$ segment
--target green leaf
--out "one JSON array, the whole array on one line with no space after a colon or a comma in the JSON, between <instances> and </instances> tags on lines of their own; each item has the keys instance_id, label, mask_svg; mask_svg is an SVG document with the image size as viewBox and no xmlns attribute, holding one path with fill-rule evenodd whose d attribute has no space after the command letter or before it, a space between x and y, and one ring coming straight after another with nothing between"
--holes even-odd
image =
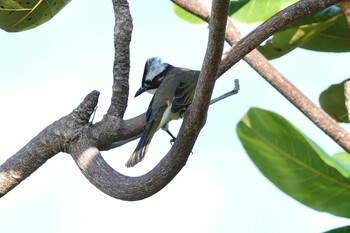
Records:
<instances>
[{"instance_id":1,"label":"green leaf","mask_svg":"<svg viewBox=\"0 0 350 233\"><path fill-rule=\"evenodd\" d=\"M195 24L200 24L207 23L201 19L193 14L176 5L177 4L172 4L174 13L180 18L190 23Z\"/></svg>"},{"instance_id":2,"label":"green leaf","mask_svg":"<svg viewBox=\"0 0 350 233\"><path fill-rule=\"evenodd\" d=\"M318 51L333 52L350 52L350 33L349 26L347 20L340 7L336 6L332 6L310 16L296 21L291 24L298 25L325 22L334 17L337 16L336 20L331 26L320 32L310 40L306 43L301 46L301 48Z\"/></svg>"},{"instance_id":3,"label":"green leaf","mask_svg":"<svg viewBox=\"0 0 350 233\"><path fill-rule=\"evenodd\" d=\"M231 0L230 3L229 7L229 11L228 15L230 15L230 16L240 9L245 5L251 1L249 0Z\"/></svg>"},{"instance_id":4,"label":"green leaf","mask_svg":"<svg viewBox=\"0 0 350 233\"><path fill-rule=\"evenodd\" d=\"M330 230L324 233L349 233L350 231L350 226L345 226L343 227L338 228L331 230Z\"/></svg>"},{"instance_id":5,"label":"green leaf","mask_svg":"<svg viewBox=\"0 0 350 233\"><path fill-rule=\"evenodd\" d=\"M314 23L303 25L295 25L297 26L292 25L279 32L275 33L272 38L266 41L265 45L258 47L258 50L268 59L274 59L284 55L298 47L300 47L317 36L323 31L329 27L334 24L338 17L339 16L334 16L326 21L319 23Z\"/></svg>"},{"instance_id":6,"label":"green leaf","mask_svg":"<svg viewBox=\"0 0 350 233\"><path fill-rule=\"evenodd\" d=\"M300 47L302 48L310 50L328 52L350 52L350 33L349 26L346 19L344 15L340 16L333 25L317 34L318 35L314 37L307 43L304 44Z\"/></svg>"},{"instance_id":7,"label":"green leaf","mask_svg":"<svg viewBox=\"0 0 350 233\"><path fill-rule=\"evenodd\" d=\"M66 5L71 1L69 0L0 0L0 28L6 31L11 32L16 32L30 29L40 25L51 19L55 15Z\"/></svg>"},{"instance_id":8,"label":"green leaf","mask_svg":"<svg viewBox=\"0 0 350 233\"><path fill-rule=\"evenodd\" d=\"M298 1L299 0L250 0L249 2L245 4L236 11L233 11L233 14L230 15L232 19L245 23L251 23L264 21L266 20L279 11L294 3Z\"/></svg>"},{"instance_id":9,"label":"green leaf","mask_svg":"<svg viewBox=\"0 0 350 233\"><path fill-rule=\"evenodd\" d=\"M337 121L340 122L349 122L348 113L345 105L344 84L346 80L342 82L341 83L332 85L320 94L319 100L321 108Z\"/></svg>"},{"instance_id":10,"label":"green leaf","mask_svg":"<svg viewBox=\"0 0 350 233\"><path fill-rule=\"evenodd\" d=\"M264 54L266 58L271 59L277 58L284 55L289 52L298 47L317 51L340 52L350 52L350 31L348 28L347 21L340 8L336 6L332 6L321 11L304 18L298 20L292 23L280 31L274 34L272 38L266 41L265 45L258 47L259 51Z\"/></svg>"},{"instance_id":11,"label":"green leaf","mask_svg":"<svg viewBox=\"0 0 350 233\"><path fill-rule=\"evenodd\" d=\"M252 160L262 173L280 189L284 192L300 202L318 211L325 211L339 216L350 217L350 180L345 177L350 177L350 174L345 166L340 161L329 156L311 140L304 135L285 119L276 113L256 108L251 108L238 124L237 131L239 137L245 149Z\"/></svg>"}]
</instances>

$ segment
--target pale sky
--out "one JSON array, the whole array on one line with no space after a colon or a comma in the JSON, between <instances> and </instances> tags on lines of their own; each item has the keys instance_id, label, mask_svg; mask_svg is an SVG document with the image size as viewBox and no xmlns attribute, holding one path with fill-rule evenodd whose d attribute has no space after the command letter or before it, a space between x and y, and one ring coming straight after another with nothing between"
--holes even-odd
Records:
<instances>
[{"instance_id":1,"label":"pale sky","mask_svg":"<svg viewBox=\"0 0 350 233\"><path fill-rule=\"evenodd\" d=\"M207 122L198 139L186 166L168 186L155 195L143 201L127 202L114 199L99 191L86 180L68 154L60 154L51 159L22 183L0 200L0 231L8 233L101 232L209 233L214 232L227 233L234 232L257 233L262 232L277 233L300 232L315 233L350 224L350 220L315 211L301 204L279 190L261 174L246 154L236 134L236 124L251 107L259 107L277 112L289 120L330 154L342 150L298 111L245 63L241 61L218 81L214 95L220 95L234 87L234 78L240 79L241 92L237 95L211 106ZM88 93L95 89L101 92L97 113L95 121L101 119L110 101L112 78L114 17L111 1L73 0L51 21L35 29L20 33L7 33L0 30L0 103L2 110L0 121L2 149L0 155L1 164L22 147L34 136L49 124L72 111ZM206 25L191 25L179 19L173 14L170 1L141 1L131 0L130 4L134 27L131 49L130 97L126 117L132 117L146 110L151 96L146 94L134 99L133 95L140 85L145 60L155 55L176 66L200 69L205 51L208 32ZM300 49L272 62L285 76L317 103L319 93L333 83L338 83L349 77L349 54L317 53ZM125 169L124 164L135 148L137 141L103 154L108 163L120 172L130 175L143 174L153 167L170 148L169 139L165 132L158 131L144 161L132 169ZM181 121L169 125L175 132Z\"/></svg>"}]
</instances>

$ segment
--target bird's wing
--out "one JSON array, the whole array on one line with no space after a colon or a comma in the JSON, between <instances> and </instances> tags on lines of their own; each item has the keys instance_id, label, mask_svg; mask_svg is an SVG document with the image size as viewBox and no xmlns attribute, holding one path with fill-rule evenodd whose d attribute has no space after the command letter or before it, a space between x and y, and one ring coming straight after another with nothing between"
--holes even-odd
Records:
<instances>
[{"instance_id":1,"label":"bird's wing","mask_svg":"<svg viewBox=\"0 0 350 233\"><path fill-rule=\"evenodd\" d=\"M152 107L154 100L154 95L150 103L146 113L146 122L149 122L152 116L153 110L152 112Z\"/></svg>"},{"instance_id":2,"label":"bird's wing","mask_svg":"<svg viewBox=\"0 0 350 233\"><path fill-rule=\"evenodd\" d=\"M175 90L171 111L174 113L184 110L191 104L193 99L195 87L196 86L191 83L187 82L182 81L184 82L180 82Z\"/></svg>"}]
</instances>

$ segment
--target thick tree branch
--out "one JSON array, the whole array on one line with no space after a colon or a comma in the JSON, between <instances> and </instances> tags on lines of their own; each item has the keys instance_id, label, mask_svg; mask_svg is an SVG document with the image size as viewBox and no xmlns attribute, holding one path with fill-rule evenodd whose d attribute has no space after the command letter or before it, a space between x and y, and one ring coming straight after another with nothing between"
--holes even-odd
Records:
<instances>
[{"instance_id":1,"label":"thick tree branch","mask_svg":"<svg viewBox=\"0 0 350 233\"><path fill-rule=\"evenodd\" d=\"M113 69L113 80L112 93L111 104L109 108L107 113L108 115L117 116L123 118L127 105L129 90L129 82L128 82L130 66L130 48L131 36L133 27L132 22L132 18L130 14L129 7L127 0L113 0L113 6L115 14L115 26L114 43L115 53Z\"/></svg>"},{"instance_id":2,"label":"thick tree branch","mask_svg":"<svg viewBox=\"0 0 350 233\"><path fill-rule=\"evenodd\" d=\"M218 69L223 50L225 34L226 25L226 21L229 1L213 1L212 10L212 14L210 19L209 30L209 40L204 62L201 71L200 76L196 88L196 90L188 119L185 118L181 128L185 128L184 129L193 127L195 128L191 131L198 130L198 134L192 136L197 137L205 119L208 109L210 102L210 100L217 76ZM224 12L226 15L223 16Z\"/></svg>"},{"instance_id":3,"label":"thick tree branch","mask_svg":"<svg viewBox=\"0 0 350 233\"><path fill-rule=\"evenodd\" d=\"M75 147L72 155L80 169L87 179L101 191L110 196L118 199L130 201L140 200L148 197L156 193L169 183L176 175L183 165L179 167L175 166L180 162L176 161L176 156L166 157L166 161L159 164L153 169L145 175L138 177L129 177L117 172L104 161L98 149L87 145L85 148Z\"/></svg>"},{"instance_id":4,"label":"thick tree branch","mask_svg":"<svg viewBox=\"0 0 350 233\"><path fill-rule=\"evenodd\" d=\"M115 32L115 60L113 68L113 94L110 108L102 121L95 124L88 123L89 118L96 106L99 93L96 91L87 96L83 103L71 114L50 125L29 142L26 146L5 162L0 168L0 196L4 195L27 177L50 158L60 152L67 152L72 154L81 148L90 147L97 147L101 150L107 150L113 142L127 140L141 134L145 124L145 113L139 116L129 120L123 120L122 118L126 108L128 92L129 56L129 49L132 27L132 21L127 1L118 0L114 0L113 4L115 12L116 21ZM94 169L104 169L106 168L98 166Z\"/></svg>"},{"instance_id":5,"label":"thick tree branch","mask_svg":"<svg viewBox=\"0 0 350 233\"><path fill-rule=\"evenodd\" d=\"M91 115L96 107L99 94L99 92L95 91L87 96L84 100L73 112L50 125L41 132L35 137L25 146L13 156L0 166L0 198L15 187L54 155L60 152L65 152L74 141L78 139L85 126L89 125L89 120Z\"/></svg>"},{"instance_id":6,"label":"thick tree branch","mask_svg":"<svg viewBox=\"0 0 350 233\"><path fill-rule=\"evenodd\" d=\"M106 194L119 199L132 201L147 198L160 190L164 187L175 177L185 164L196 140L204 121L209 104L212 91L216 78L221 55L222 54L227 12L228 10L228 0L215 0L213 3L213 16L210 24L209 41L206 55L193 103L188 118L184 119L181 129L176 141L171 149L158 165L145 175L137 177L130 177L120 174L112 168L105 162L100 154L98 149L89 144L80 143L79 146L74 146L70 152L84 175L89 181Z\"/></svg>"},{"instance_id":7,"label":"thick tree branch","mask_svg":"<svg viewBox=\"0 0 350 233\"><path fill-rule=\"evenodd\" d=\"M247 55L245 49L256 47L273 33L294 20L312 12L316 11L341 1L315 1L305 0L292 5L274 16L241 40L238 30L234 26L229 18L226 34L226 40L232 45L236 43L227 54L225 52L224 60L221 67L221 73L223 73L228 69L224 67L230 67L240 60L244 56L244 60L293 104L321 129L345 150L350 153L350 134L335 122L332 118L309 99L270 64L266 58L255 49ZM194 1L174 0L174 3L190 11L196 11L193 13L204 20L209 18L208 12L200 2Z\"/></svg>"}]
</instances>

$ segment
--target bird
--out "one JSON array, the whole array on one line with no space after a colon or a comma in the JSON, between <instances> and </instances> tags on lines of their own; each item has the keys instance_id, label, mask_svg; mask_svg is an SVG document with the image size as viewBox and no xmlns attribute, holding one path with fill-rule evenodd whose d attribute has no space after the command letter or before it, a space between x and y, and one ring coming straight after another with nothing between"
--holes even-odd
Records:
<instances>
[{"instance_id":1,"label":"bird","mask_svg":"<svg viewBox=\"0 0 350 233\"><path fill-rule=\"evenodd\" d=\"M192 102L200 71L188 69L186 68L176 67L164 62L158 57L152 57L147 60L145 64L144 71L140 88L136 92L135 97L136 97L145 92L154 93L153 97L148 107L146 114L146 127L134 151L126 163L126 167L132 167L143 160L153 137L156 132L161 128L167 132L172 138L172 142L176 139L168 129L168 123L172 120L176 120L182 118L182 115Z\"/></svg>"}]
</instances>

